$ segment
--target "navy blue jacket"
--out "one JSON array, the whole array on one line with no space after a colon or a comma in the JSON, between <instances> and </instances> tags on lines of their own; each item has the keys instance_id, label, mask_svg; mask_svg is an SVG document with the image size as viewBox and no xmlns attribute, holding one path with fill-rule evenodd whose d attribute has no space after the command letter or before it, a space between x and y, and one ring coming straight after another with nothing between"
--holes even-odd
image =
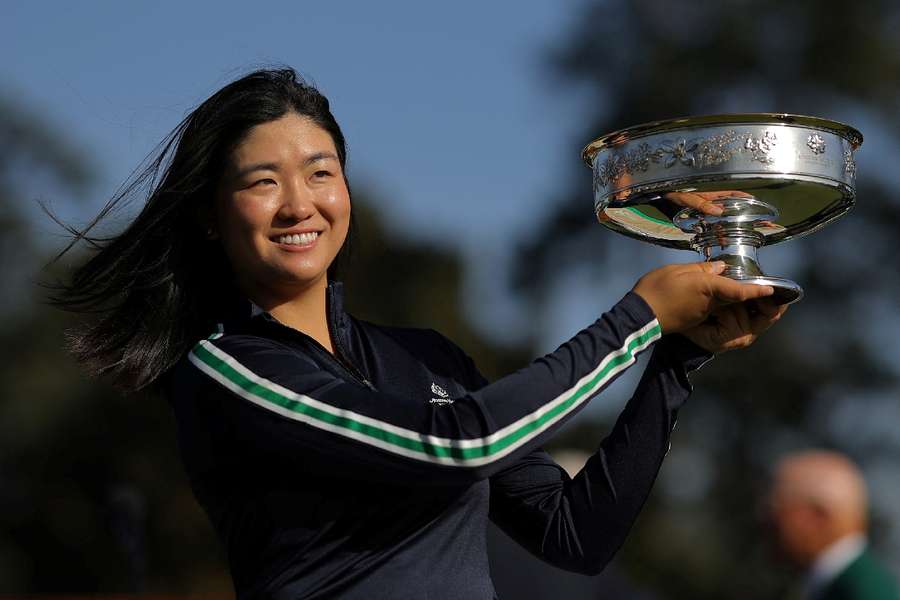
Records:
<instances>
[{"instance_id":1,"label":"navy blue jacket","mask_svg":"<svg viewBox=\"0 0 900 600\"><path fill-rule=\"evenodd\" d=\"M224 542L238 598L483 599L494 599L486 548L486 528L489 517L519 543L554 566L582 573L598 573L621 545L650 490L668 446L676 414L691 390L686 373L709 357L681 336L663 337L652 311L640 297L630 292L612 310L553 352L488 385L465 353L435 331L384 327L357 320L343 311L339 284L329 285L328 316L334 356L308 336L283 325L248 302L241 303L210 338L199 342L171 373L167 389L176 417L180 450L195 494ZM656 347L637 389L610 434L580 473L572 480L539 446L654 343Z\"/></svg>"}]
</instances>

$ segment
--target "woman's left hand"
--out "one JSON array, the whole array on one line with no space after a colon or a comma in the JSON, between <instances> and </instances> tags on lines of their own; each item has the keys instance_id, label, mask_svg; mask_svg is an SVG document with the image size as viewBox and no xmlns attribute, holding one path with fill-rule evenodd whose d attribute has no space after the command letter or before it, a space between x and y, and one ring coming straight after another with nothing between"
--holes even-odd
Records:
<instances>
[{"instance_id":1,"label":"woman's left hand","mask_svg":"<svg viewBox=\"0 0 900 600\"><path fill-rule=\"evenodd\" d=\"M740 303L730 304L715 310L706 321L680 333L709 352L716 354L734 349L748 347L765 331L781 318L787 309L787 305L779 305L767 298Z\"/></svg>"}]
</instances>

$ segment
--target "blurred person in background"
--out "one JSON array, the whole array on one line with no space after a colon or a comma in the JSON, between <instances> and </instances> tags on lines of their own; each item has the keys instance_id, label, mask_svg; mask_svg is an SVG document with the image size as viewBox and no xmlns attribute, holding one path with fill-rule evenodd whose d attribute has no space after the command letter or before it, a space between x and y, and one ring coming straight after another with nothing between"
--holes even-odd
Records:
<instances>
[{"instance_id":1,"label":"blurred person in background","mask_svg":"<svg viewBox=\"0 0 900 600\"><path fill-rule=\"evenodd\" d=\"M795 593L806 600L900 600L896 583L890 572L878 561L869 548L867 537L868 517L866 484L858 467L847 457L837 452L821 450L810 450L785 455L776 465L766 505L767 515L778 552L793 566L803 570L805 576Z\"/></svg>"},{"instance_id":2,"label":"blurred person in background","mask_svg":"<svg viewBox=\"0 0 900 600\"><path fill-rule=\"evenodd\" d=\"M488 384L462 350L434 330L380 326L356 319L344 311L336 269L349 237L351 208L344 138L325 97L289 69L259 70L225 86L196 108L165 141L149 168L109 204L86 230L73 230L76 240L91 242L94 253L59 291L58 305L96 317L71 337L74 354L93 372L107 377L126 391L155 387L167 397L174 410L181 454L194 492L224 542L238 598L432 598L470 600L495 598L488 568L485 530L489 518L529 551L557 567L587 574L598 574L621 545L649 493L667 449L677 413L692 389L686 375L716 353L748 346L785 312L771 301L772 287L742 284L722 276L724 263L674 264L648 273L610 310L555 351L512 374ZM573 479L539 446L650 347L654 349L639 385L608 437ZM146 193L144 208L121 234L101 237L89 230L124 202ZM711 199L699 194L691 200L702 206ZM461 226L477 215L460 215Z\"/></svg>"}]
</instances>

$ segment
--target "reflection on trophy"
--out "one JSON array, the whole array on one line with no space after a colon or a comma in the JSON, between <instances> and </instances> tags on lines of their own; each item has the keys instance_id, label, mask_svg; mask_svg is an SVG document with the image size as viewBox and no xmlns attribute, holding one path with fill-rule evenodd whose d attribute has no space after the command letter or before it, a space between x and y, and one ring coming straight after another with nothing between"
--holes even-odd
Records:
<instances>
[{"instance_id":1,"label":"reflection on trophy","mask_svg":"<svg viewBox=\"0 0 900 600\"><path fill-rule=\"evenodd\" d=\"M608 134L590 143L581 154L592 170L596 215L602 224L625 235L668 247L697 250L708 260L721 260L727 264L725 275L740 281L773 286L779 303L792 303L803 297L802 287L787 278L764 275L757 258L757 248L813 232L846 213L854 204L856 166L853 152L862 144L862 135L854 128L835 121L787 114L734 114L673 119L645 124Z\"/></svg>"}]
</instances>

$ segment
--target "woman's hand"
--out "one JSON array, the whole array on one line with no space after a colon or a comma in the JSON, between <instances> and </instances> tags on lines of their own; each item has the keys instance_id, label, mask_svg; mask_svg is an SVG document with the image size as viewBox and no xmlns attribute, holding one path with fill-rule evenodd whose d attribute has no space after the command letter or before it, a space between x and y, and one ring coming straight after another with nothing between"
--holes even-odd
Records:
<instances>
[{"instance_id":1,"label":"woman's hand","mask_svg":"<svg viewBox=\"0 0 900 600\"><path fill-rule=\"evenodd\" d=\"M721 312L721 324L717 330L704 323L710 316L727 306L771 296L774 292L772 287L742 283L720 275L725 270L725 263L716 261L666 266L647 273L636 284L633 291L642 297L654 312L664 334L689 331L697 328L692 334L718 347L724 343L737 342L729 336L739 334L740 339L751 333L758 323L750 319L745 306L742 311Z\"/></svg>"},{"instance_id":2,"label":"woman's hand","mask_svg":"<svg viewBox=\"0 0 900 600\"><path fill-rule=\"evenodd\" d=\"M746 302L727 305L713 311L708 319L702 323L680 333L699 346L712 353L717 354L733 349L746 347L753 343L758 336L778 321L787 309L787 304L779 305L767 297Z\"/></svg>"},{"instance_id":3,"label":"woman's hand","mask_svg":"<svg viewBox=\"0 0 900 600\"><path fill-rule=\"evenodd\" d=\"M753 196L747 193L735 190L725 190L727 191L703 192L671 192L663 194L663 198L679 206L693 208L702 213L715 216L721 215L724 211L723 207L714 201L729 197L741 197L752 198Z\"/></svg>"}]
</instances>

